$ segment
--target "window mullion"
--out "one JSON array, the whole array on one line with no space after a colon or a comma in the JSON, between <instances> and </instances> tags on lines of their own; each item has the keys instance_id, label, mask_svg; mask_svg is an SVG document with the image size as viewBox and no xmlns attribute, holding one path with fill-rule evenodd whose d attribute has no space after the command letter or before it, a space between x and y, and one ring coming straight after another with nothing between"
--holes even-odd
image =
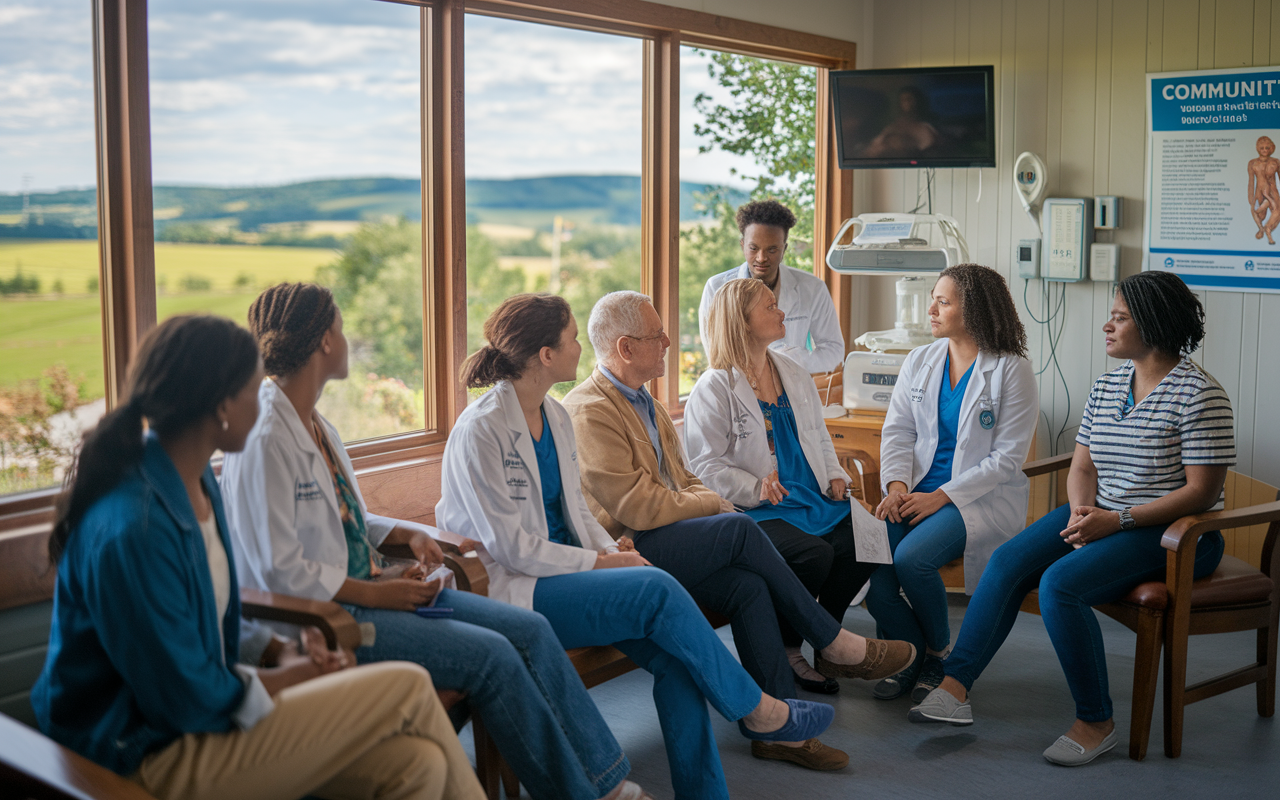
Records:
<instances>
[{"instance_id":1,"label":"window mullion","mask_svg":"<svg viewBox=\"0 0 1280 800\"><path fill-rule=\"evenodd\" d=\"M104 348L104 370L108 407L115 407L124 391L128 369L140 340L156 324L154 241L150 143L147 20L146 0L96 0L93 5L94 75L98 185L100 284Z\"/></svg>"},{"instance_id":2,"label":"window mullion","mask_svg":"<svg viewBox=\"0 0 1280 800\"><path fill-rule=\"evenodd\" d=\"M665 329L676 339L667 350L665 375L656 380L650 390L673 412L679 405L679 207L679 39L676 33L664 33L645 41L643 83L642 236L642 291L651 296Z\"/></svg>"}]
</instances>

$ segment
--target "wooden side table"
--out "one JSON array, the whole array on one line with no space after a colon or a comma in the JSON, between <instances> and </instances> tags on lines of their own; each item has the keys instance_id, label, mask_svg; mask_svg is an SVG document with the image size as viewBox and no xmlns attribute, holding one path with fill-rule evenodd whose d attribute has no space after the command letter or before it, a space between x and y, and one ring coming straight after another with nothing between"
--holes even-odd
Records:
<instances>
[{"instance_id":1,"label":"wooden side table","mask_svg":"<svg viewBox=\"0 0 1280 800\"><path fill-rule=\"evenodd\" d=\"M880 486L880 457L881 433L885 418L885 411L853 410L842 417L825 419L825 423L837 455L851 476L860 472L862 477L862 500L873 507L879 504L882 497Z\"/></svg>"}]
</instances>

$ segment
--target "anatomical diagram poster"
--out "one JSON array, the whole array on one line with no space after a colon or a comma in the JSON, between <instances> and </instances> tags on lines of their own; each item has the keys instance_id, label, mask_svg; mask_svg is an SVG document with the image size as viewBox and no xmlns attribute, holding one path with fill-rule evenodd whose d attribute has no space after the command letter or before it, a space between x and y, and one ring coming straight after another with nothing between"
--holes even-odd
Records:
<instances>
[{"instance_id":1,"label":"anatomical diagram poster","mask_svg":"<svg viewBox=\"0 0 1280 800\"><path fill-rule=\"evenodd\" d=\"M1173 271L1194 288L1225 291L1280 292L1280 156L1280 67L1148 74L1148 129L1144 268Z\"/></svg>"}]
</instances>

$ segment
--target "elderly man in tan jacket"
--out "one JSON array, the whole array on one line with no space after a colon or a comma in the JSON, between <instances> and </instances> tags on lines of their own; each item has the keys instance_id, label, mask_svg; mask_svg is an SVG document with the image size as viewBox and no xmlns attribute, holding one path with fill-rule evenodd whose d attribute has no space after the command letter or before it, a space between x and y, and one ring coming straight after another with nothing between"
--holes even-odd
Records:
<instances>
[{"instance_id":1,"label":"elderly man in tan jacket","mask_svg":"<svg viewBox=\"0 0 1280 800\"><path fill-rule=\"evenodd\" d=\"M590 377L568 394L563 403L573 422L585 496L596 518L615 538L629 539L641 555L676 578L703 607L729 616L741 662L763 690L777 698L795 698L794 674L785 654L777 619L780 613L815 649L818 670L828 677L856 677L874 681L895 673L914 660L914 647L907 643L865 639L846 630L815 601L755 522L705 486L687 469L677 434L667 411L644 389L647 382L663 374L669 339L648 296L624 290L603 296L593 308L587 330L599 364ZM752 743L753 756L789 760L812 769L840 769L849 762L846 754L812 739L801 743Z\"/></svg>"}]
</instances>

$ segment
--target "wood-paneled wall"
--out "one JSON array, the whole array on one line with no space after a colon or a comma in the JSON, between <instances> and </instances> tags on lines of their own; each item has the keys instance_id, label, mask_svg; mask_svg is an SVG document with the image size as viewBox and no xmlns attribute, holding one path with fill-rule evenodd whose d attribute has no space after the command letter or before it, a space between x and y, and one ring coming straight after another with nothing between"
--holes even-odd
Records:
<instances>
[{"instance_id":1,"label":"wood-paneled wall","mask_svg":"<svg viewBox=\"0 0 1280 800\"><path fill-rule=\"evenodd\" d=\"M1050 364L1047 328L1031 319L1046 316L1039 280L1027 286L1030 311L1023 303L1024 281L1016 277L1011 254L1018 239L1039 236L1017 199L1012 180L1013 158L1027 149L1042 155L1048 168L1050 197L1122 196L1125 227L1116 232L1098 232L1097 240L1120 243L1122 277L1140 270L1145 193L1145 73L1280 64L1280 0L875 0L873 11L874 63L866 66L895 67L996 64L997 169L938 170L933 193L933 210L955 216L964 231L973 260L998 268L1008 279L1027 330L1036 369ZM1273 416L1280 393L1280 366L1275 355L1280 336L1280 295L1204 292L1208 332L1201 351L1194 356L1226 389L1236 410L1237 472L1227 485L1229 507L1274 499L1280 480L1280 425ZM1091 381L1116 364L1105 356L1100 329L1109 311L1114 286L1084 282L1065 285L1064 326L1057 350L1062 376L1051 366L1040 375L1042 417L1037 436L1040 457L1070 449ZM911 210L924 186L918 169L861 172L855 179L855 212ZM894 305L892 278L856 279L865 329L891 328ZM1256 562L1262 534L1250 530L1235 536L1227 551Z\"/></svg>"}]
</instances>

